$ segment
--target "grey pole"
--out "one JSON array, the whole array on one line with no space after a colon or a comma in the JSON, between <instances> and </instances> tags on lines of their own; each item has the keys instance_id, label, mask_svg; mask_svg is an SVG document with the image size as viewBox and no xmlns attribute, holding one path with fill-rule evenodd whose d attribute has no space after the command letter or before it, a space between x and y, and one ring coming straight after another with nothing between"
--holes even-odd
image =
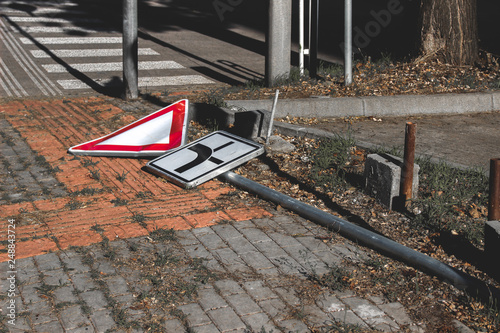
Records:
<instances>
[{"instance_id":1,"label":"grey pole","mask_svg":"<svg viewBox=\"0 0 500 333\"><path fill-rule=\"evenodd\" d=\"M277 78L289 76L291 59L291 34L292 12L292 0L269 0L269 21L267 35L267 41L268 53L266 59L266 81L268 86L273 86Z\"/></svg>"},{"instance_id":2,"label":"grey pole","mask_svg":"<svg viewBox=\"0 0 500 333\"><path fill-rule=\"evenodd\" d=\"M344 59L345 81L345 85L350 85L353 79L352 76L352 0L345 0L345 12L344 43Z\"/></svg>"},{"instance_id":3,"label":"grey pole","mask_svg":"<svg viewBox=\"0 0 500 333\"><path fill-rule=\"evenodd\" d=\"M123 39L122 43L123 49L123 71L124 95L125 99L134 99L138 97L138 11L137 0L123 0Z\"/></svg>"}]
</instances>

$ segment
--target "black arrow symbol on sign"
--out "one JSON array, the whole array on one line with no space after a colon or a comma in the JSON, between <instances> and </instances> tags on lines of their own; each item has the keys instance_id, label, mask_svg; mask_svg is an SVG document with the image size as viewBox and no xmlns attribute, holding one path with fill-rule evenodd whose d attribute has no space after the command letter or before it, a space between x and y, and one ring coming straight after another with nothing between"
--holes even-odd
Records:
<instances>
[{"instance_id":1,"label":"black arrow symbol on sign","mask_svg":"<svg viewBox=\"0 0 500 333\"><path fill-rule=\"evenodd\" d=\"M220 150L234 143L234 142L230 141L218 147L213 150L209 147L205 145L199 143L193 146L188 148L190 150L197 153L197 157L192 161L174 170L175 172L182 173L186 171L191 169L207 160L208 160L216 164L221 164L224 162L219 159L212 156L213 152Z\"/></svg>"}]
</instances>

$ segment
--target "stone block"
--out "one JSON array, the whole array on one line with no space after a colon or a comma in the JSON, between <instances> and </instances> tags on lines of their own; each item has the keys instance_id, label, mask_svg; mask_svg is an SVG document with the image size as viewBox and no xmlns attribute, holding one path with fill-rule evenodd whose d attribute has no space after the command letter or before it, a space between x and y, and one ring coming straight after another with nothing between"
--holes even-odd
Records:
<instances>
[{"instance_id":1,"label":"stone block","mask_svg":"<svg viewBox=\"0 0 500 333\"><path fill-rule=\"evenodd\" d=\"M484 248L484 252L486 261L491 263L490 267L497 278L500 277L500 268L497 263L497 258L500 252L500 221L487 221L485 224L484 233L485 237L484 241L485 243Z\"/></svg>"},{"instance_id":2,"label":"stone block","mask_svg":"<svg viewBox=\"0 0 500 333\"><path fill-rule=\"evenodd\" d=\"M369 154L365 164L365 176L367 193L377 199L376 200L391 210L400 199L401 171L403 163L403 159L387 154ZM414 164L414 174L412 188L413 198L417 198L419 178L418 179L419 168L418 164Z\"/></svg>"}]
</instances>

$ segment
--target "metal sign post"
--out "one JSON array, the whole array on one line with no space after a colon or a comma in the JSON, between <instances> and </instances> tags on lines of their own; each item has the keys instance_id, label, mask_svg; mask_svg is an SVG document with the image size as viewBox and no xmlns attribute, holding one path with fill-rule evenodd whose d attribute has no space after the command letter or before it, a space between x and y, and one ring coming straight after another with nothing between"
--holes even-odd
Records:
<instances>
[{"instance_id":1,"label":"metal sign post","mask_svg":"<svg viewBox=\"0 0 500 333\"><path fill-rule=\"evenodd\" d=\"M124 95L125 99L134 99L138 97L138 11L137 0L123 0L123 43L122 41L123 49L123 71Z\"/></svg>"},{"instance_id":2,"label":"metal sign post","mask_svg":"<svg viewBox=\"0 0 500 333\"><path fill-rule=\"evenodd\" d=\"M345 12L344 43L344 59L345 81L345 85L350 85L353 79L352 76L352 0L345 0Z\"/></svg>"}]
</instances>

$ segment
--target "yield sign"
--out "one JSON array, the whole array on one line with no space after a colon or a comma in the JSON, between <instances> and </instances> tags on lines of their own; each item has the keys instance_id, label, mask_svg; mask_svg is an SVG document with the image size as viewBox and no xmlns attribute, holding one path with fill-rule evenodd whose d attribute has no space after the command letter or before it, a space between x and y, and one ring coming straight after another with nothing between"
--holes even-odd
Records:
<instances>
[{"instance_id":1,"label":"yield sign","mask_svg":"<svg viewBox=\"0 0 500 333\"><path fill-rule=\"evenodd\" d=\"M168 150L184 145L186 141L188 113L188 100L181 100L177 102L136 121L106 136L71 147L68 152L77 155L100 156L137 157L144 156L158 156L163 154Z\"/></svg>"}]
</instances>

